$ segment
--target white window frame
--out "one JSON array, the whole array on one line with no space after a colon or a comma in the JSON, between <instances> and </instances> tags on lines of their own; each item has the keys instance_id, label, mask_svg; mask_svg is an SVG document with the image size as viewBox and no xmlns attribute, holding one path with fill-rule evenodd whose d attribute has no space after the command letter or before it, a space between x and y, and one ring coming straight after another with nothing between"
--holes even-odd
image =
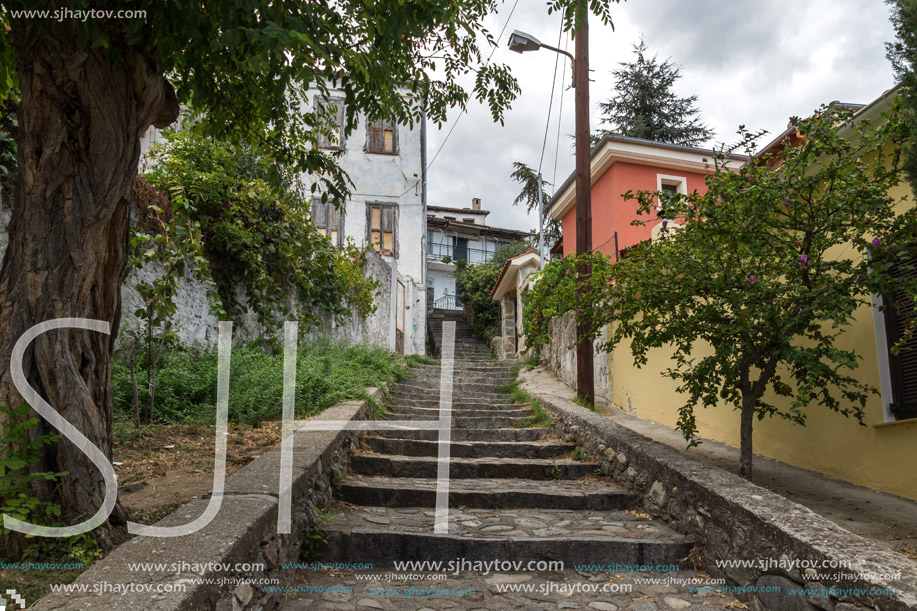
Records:
<instances>
[{"instance_id":1,"label":"white window frame","mask_svg":"<svg viewBox=\"0 0 917 611\"><path fill-rule=\"evenodd\" d=\"M663 186L676 186L676 192L683 195L687 195L687 182L686 177L673 175L657 174L657 192L663 192ZM661 210L661 202L657 202L657 210Z\"/></svg>"}]
</instances>

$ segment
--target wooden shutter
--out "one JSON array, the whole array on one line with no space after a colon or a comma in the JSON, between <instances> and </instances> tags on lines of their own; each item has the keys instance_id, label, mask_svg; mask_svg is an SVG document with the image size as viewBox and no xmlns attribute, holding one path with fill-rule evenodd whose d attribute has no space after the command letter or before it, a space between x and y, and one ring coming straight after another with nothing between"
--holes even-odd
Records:
<instances>
[{"instance_id":1,"label":"wooden shutter","mask_svg":"<svg viewBox=\"0 0 917 611\"><path fill-rule=\"evenodd\" d=\"M904 343L901 351L896 355L889 352L889 359L893 396L893 401L890 405L890 410L897 421L917 417L917 332ZM896 290L889 298L885 298L885 318L887 339L889 348L905 336L906 329L905 321L914 316L914 304L905 294L903 290ZM917 274L917 270L910 266L906 268L898 264L892 270L892 275L904 279L913 279ZM894 308L891 304L899 304L898 309Z\"/></svg>"},{"instance_id":2,"label":"wooden shutter","mask_svg":"<svg viewBox=\"0 0 917 611\"><path fill-rule=\"evenodd\" d=\"M372 125L370 128L370 138L369 151L376 153L383 152L383 128L379 125Z\"/></svg>"},{"instance_id":3,"label":"wooden shutter","mask_svg":"<svg viewBox=\"0 0 917 611\"><path fill-rule=\"evenodd\" d=\"M328 205L321 202L321 200L313 200L312 205L312 212L313 220L318 230L321 234L326 235L327 225L327 215Z\"/></svg>"},{"instance_id":4,"label":"wooden shutter","mask_svg":"<svg viewBox=\"0 0 917 611\"><path fill-rule=\"evenodd\" d=\"M382 250L383 254L394 255L395 251L394 238L394 206L384 206L381 211Z\"/></svg>"},{"instance_id":5,"label":"wooden shutter","mask_svg":"<svg viewBox=\"0 0 917 611\"><path fill-rule=\"evenodd\" d=\"M328 206L328 213L327 234L331 239L332 243L336 245L340 244L340 221L341 215L338 209L333 205L329 203Z\"/></svg>"},{"instance_id":6,"label":"wooden shutter","mask_svg":"<svg viewBox=\"0 0 917 611\"><path fill-rule=\"evenodd\" d=\"M369 224L370 234L370 244L375 250L380 251L382 239L381 238L381 207L377 206L370 206L370 220Z\"/></svg>"}]
</instances>

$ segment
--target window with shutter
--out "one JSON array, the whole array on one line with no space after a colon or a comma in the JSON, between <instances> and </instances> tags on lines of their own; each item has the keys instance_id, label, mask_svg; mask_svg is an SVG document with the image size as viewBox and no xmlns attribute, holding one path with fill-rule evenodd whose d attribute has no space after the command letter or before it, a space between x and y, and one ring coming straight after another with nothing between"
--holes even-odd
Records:
<instances>
[{"instance_id":1,"label":"window with shutter","mask_svg":"<svg viewBox=\"0 0 917 611\"><path fill-rule=\"evenodd\" d=\"M315 198L312 202L312 212L313 220L319 233L328 237L334 245L339 246L343 243L343 211L339 210L331 203L322 203L321 198Z\"/></svg>"},{"instance_id":2,"label":"window with shutter","mask_svg":"<svg viewBox=\"0 0 917 611\"><path fill-rule=\"evenodd\" d=\"M397 144L397 132L393 124L386 121L379 121L368 124L368 128L366 151L370 153L398 155Z\"/></svg>"},{"instance_id":3,"label":"window with shutter","mask_svg":"<svg viewBox=\"0 0 917 611\"><path fill-rule=\"evenodd\" d=\"M889 366L891 377L893 398L889 408L895 420L917 418L917 334L913 334L905 343L898 354L893 354L890 348L906 335L906 321L914 316L914 303L905 295L904 291L897 291L883 299L886 306L884 310L887 341L889 350ZM914 268L901 266L899 263L892 268L892 276L913 279L917 272ZM898 304L897 309L890 304Z\"/></svg>"},{"instance_id":4,"label":"window with shutter","mask_svg":"<svg viewBox=\"0 0 917 611\"><path fill-rule=\"evenodd\" d=\"M320 147L340 150L344 148L343 127L344 129L344 103L342 99L330 99L319 97L315 97L315 109L325 109L329 106L334 106L334 122L330 127L330 134L319 134L318 142Z\"/></svg>"},{"instance_id":5,"label":"window with shutter","mask_svg":"<svg viewBox=\"0 0 917 611\"><path fill-rule=\"evenodd\" d=\"M397 222L396 206L392 204L368 204L368 240L372 248L384 255L397 256L397 245L395 233Z\"/></svg>"}]
</instances>

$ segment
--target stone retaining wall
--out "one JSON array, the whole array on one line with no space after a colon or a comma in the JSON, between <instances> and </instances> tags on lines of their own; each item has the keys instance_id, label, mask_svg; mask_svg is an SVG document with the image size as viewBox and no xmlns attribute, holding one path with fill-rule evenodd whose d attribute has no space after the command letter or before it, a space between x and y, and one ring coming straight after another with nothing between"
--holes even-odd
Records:
<instances>
[{"instance_id":1,"label":"stone retaining wall","mask_svg":"<svg viewBox=\"0 0 917 611\"><path fill-rule=\"evenodd\" d=\"M325 507L330 502L336 479L348 471L350 457L356 445L358 433L350 431L299 431L294 434L292 497L292 532L286 536L277 534L277 516L281 450L279 445L227 478L220 513L206 526L192 535L172 538L136 537L117 548L82 574L74 585L86 585L87 592L66 594L56 593L44 597L32 608L39 611L58 610L71 611L121 609L144 609L160 611L241 611L246 610L271 611L282 598L282 592L263 592L257 580L278 580L271 585L284 586L294 570L281 568L283 563L299 562L302 543L322 521L317 508ZM346 420L367 418L366 401L349 401L335 405L316 416L315 420ZM175 526L188 523L203 512L209 500L198 500L185 505L159 522L158 526ZM160 563L163 570L140 570L134 563ZM379 389L370 389L371 396L381 401L382 393ZM235 565L227 572L214 565ZM255 584L238 583L243 578Z\"/></svg>"},{"instance_id":2,"label":"stone retaining wall","mask_svg":"<svg viewBox=\"0 0 917 611\"><path fill-rule=\"evenodd\" d=\"M697 544L709 572L737 586L781 586L783 592L737 593L754 610L855 611L868 609L898 611L917 608L917 577L914 573L914 563L899 554L885 550L804 507L719 468L702 463L573 403L570 397L538 395L552 413L555 433L566 441L579 444L584 458L600 463L605 474L627 490L639 495L647 512L690 537ZM819 569L818 573L831 573L834 578L815 582L810 570L793 569L803 561L818 563L849 563L845 569ZM848 589L833 596L806 596L786 594L787 588ZM746 560L783 565L774 567L753 566L718 568L717 560ZM877 595L851 590L892 589L892 595ZM897 578L850 578L869 573L877 575L901 575Z\"/></svg>"},{"instance_id":3,"label":"stone retaining wall","mask_svg":"<svg viewBox=\"0 0 917 611\"><path fill-rule=\"evenodd\" d=\"M572 312L567 312L562 316L552 318L549 323L549 330L550 342L541 349L541 361L546 362L559 379L572 389L576 389L577 381L577 372L575 347L576 335L576 322ZM596 345L605 340L607 332L603 331L599 338L595 341L593 361L594 375L594 388L597 401L603 400L610 404L612 399L611 375L609 354L595 349Z\"/></svg>"}]
</instances>

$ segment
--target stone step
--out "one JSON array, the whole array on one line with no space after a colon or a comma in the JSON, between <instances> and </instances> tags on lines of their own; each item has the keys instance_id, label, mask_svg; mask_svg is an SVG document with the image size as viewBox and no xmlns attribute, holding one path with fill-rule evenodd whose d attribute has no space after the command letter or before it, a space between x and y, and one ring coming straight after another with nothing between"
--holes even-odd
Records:
<instances>
[{"instance_id":1,"label":"stone step","mask_svg":"<svg viewBox=\"0 0 917 611\"><path fill-rule=\"evenodd\" d=\"M549 482L511 479L499 480L486 480L470 478L450 480L449 493L449 506L455 508L481 508L494 509L529 508L583 510L613 510L626 509L636 501L636 496L595 479L563 480ZM338 497L345 502L362 505L394 507L434 507L436 496L436 480L419 478L364 477L348 479L341 483Z\"/></svg>"},{"instance_id":2,"label":"stone step","mask_svg":"<svg viewBox=\"0 0 917 611\"><path fill-rule=\"evenodd\" d=\"M445 560L460 558L471 561L555 560L569 566L575 564L637 564L652 565L675 564L689 553L692 546L689 541L666 526L635 518L623 512L605 511L582 512L578 511L530 509L452 509L449 513L449 534L433 534L434 512L411 508L341 507L334 511L328 527L329 535L324 558L330 561L357 561L385 565L395 561Z\"/></svg>"},{"instance_id":3,"label":"stone step","mask_svg":"<svg viewBox=\"0 0 917 611\"><path fill-rule=\"evenodd\" d=\"M457 401L453 400L452 405L453 412L488 412L480 415L485 415L489 413L493 415L508 415L503 412L524 409L528 410L528 404L512 403L498 403L470 402L462 400ZM439 408L439 399L416 399L409 404L405 403L399 404L391 404L390 409L397 413L424 413L430 410L438 412Z\"/></svg>"},{"instance_id":4,"label":"stone step","mask_svg":"<svg viewBox=\"0 0 917 611\"><path fill-rule=\"evenodd\" d=\"M502 394L501 390L506 384L475 381L457 380L453 380L452 387L454 394ZM393 387L393 392L416 393L427 393L434 391L438 394L441 382L438 380L411 380L407 384L404 380Z\"/></svg>"},{"instance_id":5,"label":"stone step","mask_svg":"<svg viewBox=\"0 0 917 611\"><path fill-rule=\"evenodd\" d=\"M452 441L450 445L450 455L455 457L470 458L530 458L550 459L574 450L576 445L555 442L463 442ZM366 437L364 440L368 448L375 453L393 455L423 457L438 456L439 445L438 441L377 438Z\"/></svg>"},{"instance_id":6,"label":"stone step","mask_svg":"<svg viewBox=\"0 0 917 611\"><path fill-rule=\"evenodd\" d=\"M451 429L451 441L473 441L506 442L516 441L520 442L537 441L552 431L548 428L499 428L486 430L466 429ZM373 432L371 436L393 439L412 439L432 441L438 439L438 430L381 430Z\"/></svg>"},{"instance_id":7,"label":"stone step","mask_svg":"<svg viewBox=\"0 0 917 611\"><path fill-rule=\"evenodd\" d=\"M489 374L493 372L498 372L502 370L510 371L515 368L519 368L519 363L511 360L506 360L502 361L491 361L480 363L459 363L454 365L454 371L460 370L467 371L477 371ZM442 365L422 365L416 365L411 367L411 371L430 372L441 371Z\"/></svg>"},{"instance_id":8,"label":"stone step","mask_svg":"<svg viewBox=\"0 0 917 611\"><path fill-rule=\"evenodd\" d=\"M529 416L491 416L483 417L454 415L451 419L451 428L473 429L510 428L516 426L521 426ZM399 422L417 420L425 421L432 419L428 416L411 414L386 414L386 421L391 422Z\"/></svg>"},{"instance_id":9,"label":"stone step","mask_svg":"<svg viewBox=\"0 0 917 611\"><path fill-rule=\"evenodd\" d=\"M484 458L450 458L450 478L484 478L545 480L558 479L576 479L595 473L598 468L598 464L567 460ZM351 460L352 471L357 474L369 476L424 478L436 477L438 462L436 458L420 457L392 456L372 454L355 454Z\"/></svg>"},{"instance_id":10,"label":"stone step","mask_svg":"<svg viewBox=\"0 0 917 611\"><path fill-rule=\"evenodd\" d=\"M531 414L531 410L518 404L511 404L507 407L499 408L490 405L490 409L474 409L452 405L452 417L482 417L486 418L499 417L528 418ZM390 415L409 415L424 419L434 419L439 417L440 411L439 407L416 407L394 406L386 417Z\"/></svg>"},{"instance_id":11,"label":"stone step","mask_svg":"<svg viewBox=\"0 0 917 611\"><path fill-rule=\"evenodd\" d=\"M420 389L416 388L405 390L401 387L396 386L388 397L392 405L422 406L424 401L435 401L438 405L439 399L439 389ZM453 402L462 401L469 403L482 403L505 404L508 400L508 395L501 393L472 393L453 391Z\"/></svg>"}]
</instances>

